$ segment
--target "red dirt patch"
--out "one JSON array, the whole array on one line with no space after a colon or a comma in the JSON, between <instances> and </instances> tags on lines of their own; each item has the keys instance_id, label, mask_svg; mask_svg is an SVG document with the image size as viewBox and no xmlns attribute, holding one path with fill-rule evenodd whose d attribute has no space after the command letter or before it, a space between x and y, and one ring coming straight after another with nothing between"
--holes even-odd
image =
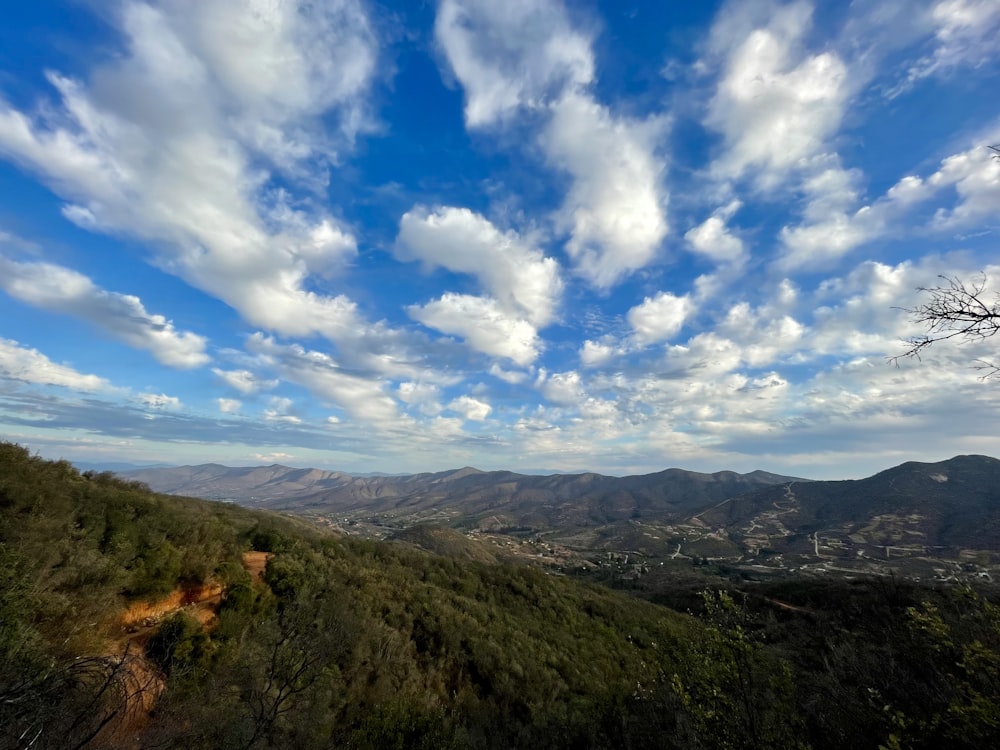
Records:
<instances>
[{"instance_id":1,"label":"red dirt patch","mask_svg":"<svg viewBox=\"0 0 1000 750\"><path fill-rule=\"evenodd\" d=\"M118 747L138 748L136 737L149 720L150 713L166 687L164 679L155 666L145 658L145 643L160 622L173 613L183 610L193 617L206 629L211 629L217 617L217 611L224 594L224 587L215 581L176 590L158 600L134 603L112 621L120 635L114 638L107 660L114 665L117 680L126 694L125 711L101 730L100 737ZM257 552L243 553L242 564L256 582L262 579L266 565L273 553Z\"/></svg>"},{"instance_id":2,"label":"red dirt patch","mask_svg":"<svg viewBox=\"0 0 1000 750\"><path fill-rule=\"evenodd\" d=\"M252 551L243 553L242 562L243 566L251 575L254 580L262 580L267 562L273 555L273 553L265 552Z\"/></svg>"},{"instance_id":3,"label":"red dirt patch","mask_svg":"<svg viewBox=\"0 0 1000 750\"><path fill-rule=\"evenodd\" d=\"M162 599L152 602L137 602L130 606L120 617L120 623L123 629L130 630L139 627L150 627L171 614L185 607L213 602L220 599L224 588L218 583L207 583L201 585L176 590Z\"/></svg>"}]
</instances>

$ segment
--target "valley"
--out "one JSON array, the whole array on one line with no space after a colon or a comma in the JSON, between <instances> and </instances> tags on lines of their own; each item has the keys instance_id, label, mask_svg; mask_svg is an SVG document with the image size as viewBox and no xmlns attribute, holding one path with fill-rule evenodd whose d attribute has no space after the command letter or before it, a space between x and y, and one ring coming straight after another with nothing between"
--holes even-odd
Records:
<instances>
[{"instance_id":1,"label":"valley","mask_svg":"<svg viewBox=\"0 0 1000 750\"><path fill-rule=\"evenodd\" d=\"M471 546L498 559L527 561L561 572L604 570L609 575L636 577L655 567L695 567L750 579L791 575L897 575L925 581L991 581L1000 576L1000 461L984 456L960 456L935 464L909 462L862 480L814 481L763 472L706 474L675 469L642 476L612 477L595 474L535 476L504 472L483 472L470 467L436 474L367 477L282 466L233 468L216 465L139 470L125 475L157 489L295 514L342 533L369 539L391 539L417 526L448 528L460 533Z\"/></svg>"},{"instance_id":2,"label":"valley","mask_svg":"<svg viewBox=\"0 0 1000 750\"><path fill-rule=\"evenodd\" d=\"M0 746L41 748L371 748L634 748L885 748L995 748L999 723L1000 595L990 580L996 503L995 459L964 456L936 464L906 464L857 482L813 482L770 475L696 474L674 470L639 478L493 476L472 470L378 480L382 497L317 502L313 478L300 474L292 497L280 498L281 478L294 469L231 470L228 491L247 473L269 485L266 503L251 489L250 506L153 493L142 482L41 459L15 444L0 446ZM925 560L943 567L936 580L897 567ZM335 478L357 490L376 478ZM264 505L297 505L278 513Z\"/></svg>"}]
</instances>

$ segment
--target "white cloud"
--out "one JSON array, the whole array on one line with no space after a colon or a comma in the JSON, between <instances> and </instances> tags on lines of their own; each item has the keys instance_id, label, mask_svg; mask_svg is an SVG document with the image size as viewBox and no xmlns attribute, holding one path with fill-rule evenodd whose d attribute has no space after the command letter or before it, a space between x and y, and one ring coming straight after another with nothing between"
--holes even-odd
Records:
<instances>
[{"instance_id":1,"label":"white cloud","mask_svg":"<svg viewBox=\"0 0 1000 750\"><path fill-rule=\"evenodd\" d=\"M905 311L927 300L918 287L935 285L941 275L972 281L984 274L988 289L995 289L1000 282L1000 269L997 265L975 266L968 257L929 256L918 261L906 261L893 265L872 261L863 262L842 276L828 279L821 284L815 295L815 321L808 341L816 354L830 353L854 356L872 356L882 360L902 353L906 348L903 339L926 332L925 328L913 322ZM937 345L938 357L948 359L950 366L964 371L976 358L993 359L991 342L945 342Z\"/></svg>"},{"instance_id":2,"label":"white cloud","mask_svg":"<svg viewBox=\"0 0 1000 750\"><path fill-rule=\"evenodd\" d=\"M679 331L692 311L691 300L686 296L679 297L667 292L660 292L654 297L648 297L640 304L629 310L627 318L633 330L637 343L644 346L669 339Z\"/></svg>"},{"instance_id":3,"label":"white cloud","mask_svg":"<svg viewBox=\"0 0 1000 750\"><path fill-rule=\"evenodd\" d=\"M1000 198L1000 163L992 152L983 147L977 145L961 153L950 156L942 162L940 169L925 181L931 189L954 188L959 202L951 209L939 209L934 215L934 224L941 228L966 227L983 218L996 216ZM994 143L1000 136L1000 132L994 131L987 142Z\"/></svg>"},{"instance_id":4,"label":"white cloud","mask_svg":"<svg viewBox=\"0 0 1000 750\"><path fill-rule=\"evenodd\" d=\"M95 375L81 373L71 367L55 363L36 349L22 347L17 341L0 338L0 375L6 378L29 383L59 386L83 392L94 392L107 390L111 387L108 381Z\"/></svg>"},{"instance_id":5,"label":"white cloud","mask_svg":"<svg viewBox=\"0 0 1000 750\"><path fill-rule=\"evenodd\" d=\"M933 50L909 67L905 81L895 93L911 88L915 83L930 76L948 74L960 67L979 67L988 64L998 57L996 39L1000 31L1000 5L994 0L939 0L922 19L930 28L934 36Z\"/></svg>"},{"instance_id":6,"label":"white cloud","mask_svg":"<svg viewBox=\"0 0 1000 750\"><path fill-rule=\"evenodd\" d=\"M667 193L662 184L665 162L656 152L666 131L666 119L657 115L638 120L615 115L589 92L594 80L594 64L589 38L573 29L562 3L527 0L501 4L480 0L445 0L439 7L436 25L437 39L466 94L466 124L471 128L510 120L526 111L532 126L540 126L540 144L549 164L571 176L571 187L556 218L560 230L570 235L566 249L578 272L596 286L606 288L652 261L668 229L666 215Z\"/></svg>"},{"instance_id":7,"label":"white cloud","mask_svg":"<svg viewBox=\"0 0 1000 750\"><path fill-rule=\"evenodd\" d=\"M253 458L258 461L273 463L286 460L293 459L295 455L284 452L276 451L275 452L265 453L254 453Z\"/></svg>"},{"instance_id":8,"label":"white cloud","mask_svg":"<svg viewBox=\"0 0 1000 750\"><path fill-rule=\"evenodd\" d=\"M484 217L465 208L439 207L432 211L418 206L402 216L395 254L402 260L420 260L429 267L440 266L452 271L474 275L497 302L512 315L522 317L537 326L547 325L554 316L562 289L558 263L527 243L513 231L502 232Z\"/></svg>"},{"instance_id":9,"label":"white cloud","mask_svg":"<svg viewBox=\"0 0 1000 750\"><path fill-rule=\"evenodd\" d=\"M353 304L343 296L324 296L310 289L310 273L326 273L357 252L349 231L308 199L290 209L289 196L274 188L258 159L257 145L245 139L248 122L279 130L284 140L298 142L282 156L316 164L330 148L313 126L319 116L341 118L346 130L355 130L373 69L374 40L359 4L348 0L331 4L261 2L250 13L244 2L216 0L191 6L178 0L165 0L157 5L125 2L118 20L128 49L92 71L86 83L54 74L48 77L61 96L58 104L41 108L35 118L0 102L0 153L41 176L69 204L64 214L85 228L131 235L158 248L157 265L232 306L251 324L293 335L355 336L362 327Z\"/></svg>"},{"instance_id":10,"label":"white cloud","mask_svg":"<svg viewBox=\"0 0 1000 750\"><path fill-rule=\"evenodd\" d=\"M581 364L585 367L595 367L606 363L621 350L610 342L586 340L579 351L579 356Z\"/></svg>"},{"instance_id":11,"label":"white cloud","mask_svg":"<svg viewBox=\"0 0 1000 750\"><path fill-rule=\"evenodd\" d=\"M438 414L444 409L440 402L440 388L433 384L408 381L399 384L396 392L399 400L409 405L418 407L422 414L433 416Z\"/></svg>"},{"instance_id":12,"label":"white cloud","mask_svg":"<svg viewBox=\"0 0 1000 750\"><path fill-rule=\"evenodd\" d=\"M248 338L247 347L278 372L284 380L303 386L319 399L336 404L355 419L376 425L393 423L399 419L397 404L385 391L386 384L381 380L345 372L334 359L324 353L306 349L297 344L287 345L279 344L272 338L258 333ZM271 405L275 417L281 416L282 411Z\"/></svg>"},{"instance_id":13,"label":"white cloud","mask_svg":"<svg viewBox=\"0 0 1000 750\"><path fill-rule=\"evenodd\" d=\"M856 171L847 171L838 166L831 166L808 177L804 182L802 188L808 199L804 214L804 222L797 226L784 226L779 236L784 247L778 266L782 270L830 266L847 253L875 236L885 225L885 213L889 206L884 202L874 211L869 205L856 209L858 194L856 186L860 176Z\"/></svg>"},{"instance_id":14,"label":"white cloud","mask_svg":"<svg viewBox=\"0 0 1000 750\"><path fill-rule=\"evenodd\" d=\"M264 419L269 422L274 422L292 424L302 424L302 419L295 414L291 413L294 409L294 403L291 398L274 396L270 400L270 407L264 411Z\"/></svg>"},{"instance_id":15,"label":"white cloud","mask_svg":"<svg viewBox=\"0 0 1000 750\"><path fill-rule=\"evenodd\" d=\"M811 25L812 7L804 1L776 7L767 3L728 4L713 29L710 47L712 55L724 55L722 78L709 105L706 124L724 135L726 152L716 160L712 168L717 175L729 178L740 177L752 167L758 183L765 188L775 185L786 171L800 166L826 149L826 140L835 132L841 121L850 90L847 66L831 50L810 56L801 49Z\"/></svg>"},{"instance_id":16,"label":"white cloud","mask_svg":"<svg viewBox=\"0 0 1000 750\"><path fill-rule=\"evenodd\" d=\"M411 306L407 309L411 317L426 326L448 334L460 336L475 350L494 356L506 358L521 366L526 366L535 360L539 354L541 345L535 327L528 321L512 316L491 298L451 293L447 293L438 299L421 306Z\"/></svg>"},{"instance_id":17,"label":"white cloud","mask_svg":"<svg viewBox=\"0 0 1000 750\"><path fill-rule=\"evenodd\" d=\"M520 384L526 380L528 376L524 371L509 371L502 368L494 361L489 370L489 374L498 379L512 385Z\"/></svg>"},{"instance_id":18,"label":"white cloud","mask_svg":"<svg viewBox=\"0 0 1000 750\"><path fill-rule=\"evenodd\" d=\"M913 175L905 175L882 196L871 203L857 207L856 174L835 167L819 173L804 183L805 192L811 196L801 225L783 227L780 236L784 249L778 266L784 270L829 266L857 247L888 234L904 235L907 231L946 230L968 227L994 215L1000 200L1000 164L986 147L977 145L943 159L938 170L926 178ZM929 200L954 190L955 202L951 207L941 206L934 212L932 221L926 222L921 217L904 224L903 219ZM992 132L979 140L990 142L1000 134Z\"/></svg>"},{"instance_id":19,"label":"white cloud","mask_svg":"<svg viewBox=\"0 0 1000 750\"><path fill-rule=\"evenodd\" d=\"M572 371L557 373L548 376L543 370L538 379L538 384L542 393L546 399L555 404L564 405L575 405L584 400L585 396L582 380L578 372Z\"/></svg>"},{"instance_id":20,"label":"white cloud","mask_svg":"<svg viewBox=\"0 0 1000 750\"><path fill-rule=\"evenodd\" d=\"M449 403L447 408L452 411L462 414L466 420L475 421L484 421L488 416L492 410L491 405L484 401L467 396L462 396Z\"/></svg>"},{"instance_id":21,"label":"white cloud","mask_svg":"<svg viewBox=\"0 0 1000 750\"><path fill-rule=\"evenodd\" d=\"M436 441L443 441L447 442L454 439L459 439L463 437L463 419L457 418L443 417L439 416L430 421L425 427L427 434Z\"/></svg>"},{"instance_id":22,"label":"white cloud","mask_svg":"<svg viewBox=\"0 0 1000 750\"><path fill-rule=\"evenodd\" d=\"M667 193L661 182L666 164L654 154L665 132L666 120L655 116L641 121L616 117L586 94L567 94L553 106L551 120L541 136L542 147L553 165L569 173L573 180L558 217L560 225L571 233L566 249L580 274L598 287L610 287L626 275L649 264L653 260L668 229L666 215Z\"/></svg>"},{"instance_id":23,"label":"white cloud","mask_svg":"<svg viewBox=\"0 0 1000 750\"><path fill-rule=\"evenodd\" d=\"M116 338L134 347L150 351L159 362L172 367L188 369L206 364L210 359L205 350L207 338L187 331L178 331L171 322L161 315L148 313L138 297L99 289L88 277L64 267L41 262L16 262L0 256L0 287L11 296L34 306L86 319Z\"/></svg>"},{"instance_id":24,"label":"white cloud","mask_svg":"<svg viewBox=\"0 0 1000 750\"><path fill-rule=\"evenodd\" d=\"M137 396L138 401L147 407L152 409L175 410L181 408L181 402L179 398L164 394L142 393Z\"/></svg>"},{"instance_id":25,"label":"white cloud","mask_svg":"<svg viewBox=\"0 0 1000 750\"><path fill-rule=\"evenodd\" d=\"M217 401L218 407L220 412L226 414L233 414L239 412L243 404L239 400L223 398L218 398Z\"/></svg>"},{"instance_id":26,"label":"white cloud","mask_svg":"<svg viewBox=\"0 0 1000 750\"><path fill-rule=\"evenodd\" d=\"M685 233L685 238L695 252L705 256L718 263L737 263L745 260L745 250L742 240L731 233L726 223L742 205L740 201L733 201L719 209L701 224Z\"/></svg>"},{"instance_id":27,"label":"white cloud","mask_svg":"<svg viewBox=\"0 0 1000 750\"><path fill-rule=\"evenodd\" d=\"M668 371L689 372L694 380L732 374L740 368L758 369L796 360L800 355L800 350L806 342L807 327L790 315L783 309L791 300L782 301L779 293L778 305L755 308L744 302L733 304L715 329L700 332L683 344L672 345L667 348L664 362ZM785 289L786 296L790 291L785 283L778 288Z\"/></svg>"},{"instance_id":28,"label":"white cloud","mask_svg":"<svg viewBox=\"0 0 1000 750\"><path fill-rule=\"evenodd\" d=\"M521 107L538 107L555 98L566 88L573 88L589 84L594 77L594 63L589 38L572 28L561 3L530 0L502 3L485 0L442 0L438 8L434 33L453 72L463 87L466 95L465 120L470 129L492 124Z\"/></svg>"},{"instance_id":29,"label":"white cloud","mask_svg":"<svg viewBox=\"0 0 1000 750\"><path fill-rule=\"evenodd\" d=\"M743 361L741 347L730 339L710 331L699 333L683 344L671 345L667 350L666 363L680 371L696 371L700 377L716 376L728 373L738 368Z\"/></svg>"},{"instance_id":30,"label":"white cloud","mask_svg":"<svg viewBox=\"0 0 1000 750\"><path fill-rule=\"evenodd\" d=\"M270 390L278 385L278 380L263 380L254 373L248 370L234 370L228 371L217 368L213 368L212 372L222 380L227 385L243 394L248 395L264 390Z\"/></svg>"},{"instance_id":31,"label":"white cloud","mask_svg":"<svg viewBox=\"0 0 1000 750\"><path fill-rule=\"evenodd\" d=\"M757 368L771 366L774 362L798 349L802 344L807 328L789 314L774 314L766 308L755 310L746 303L738 303L730 308L724 320L718 327L716 331L737 343L741 349L741 359L748 367Z\"/></svg>"},{"instance_id":32,"label":"white cloud","mask_svg":"<svg viewBox=\"0 0 1000 750\"><path fill-rule=\"evenodd\" d=\"M165 7L184 40L213 73L238 110L254 114L266 121L279 123L307 115L319 115L339 105L357 106L357 96L364 93L374 72L376 51L374 37L361 3L350 0L329 0L323 3L271 2L262 0L213 0L192 6L183 0L168 0Z\"/></svg>"}]
</instances>

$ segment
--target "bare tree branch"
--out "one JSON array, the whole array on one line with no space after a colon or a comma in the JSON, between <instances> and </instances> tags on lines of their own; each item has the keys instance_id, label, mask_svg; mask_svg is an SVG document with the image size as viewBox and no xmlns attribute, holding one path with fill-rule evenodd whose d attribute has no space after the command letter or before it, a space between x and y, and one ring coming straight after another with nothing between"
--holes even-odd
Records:
<instances>
[{"instance_id":1,"label":"bare tree branch","mask_svg":"<svg viewBox=\"0 0 1000 750\"><path fill-rule=\"evenodd\" d=\"M967 284L958 278L944 275L939 277L943 283L933 287L920 287L919 291L929 296L928 300L914 308L901 308L910 315L911 321L926 326L928 333L904 339L909 348L901 354L889 358L889 362L898 366L900 360L906 358L920 359L923 352L933 344L957 338L961 343L980 341L995 336L1000 329L1000 293L994 293L991 302L986 289L987 279L984 273L976 280ZM976 360L975 369L982 371L982 379L1000 376L1000 365L984 360Z\"/></svg>"}]
</instances>

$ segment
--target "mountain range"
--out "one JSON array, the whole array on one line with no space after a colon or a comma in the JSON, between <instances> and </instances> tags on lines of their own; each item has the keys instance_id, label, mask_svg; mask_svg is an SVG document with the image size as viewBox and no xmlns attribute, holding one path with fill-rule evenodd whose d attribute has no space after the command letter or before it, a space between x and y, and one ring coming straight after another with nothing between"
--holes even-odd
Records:
<instances>
[{"instance_id":1,"label":"mountain range","mask_svg":"<svg viewBox=\"0 0 1000 750\"><path fill-rule=\"evenodd\" d=\"M789 567L816 563L851 566L902 559L1000 560L1000 459L971 455L934 463L908 462L861 480L815 481L761 471L700 473L675 468L647 475L615 477L592 473L538 476L471 468L401 476L353 476L345 473L280 466L230 468L216 464L124 471L123 476L144 482L156 491L229 501L302 515L357 533L385 537L417 525L434 525L471 533L539 540L581 552L630 550L652 558L717 559Z\"/></svg>"},{"instance_id":2,"label":"mountain range","mask_svg":"<svg viewBox=\"0 0 1000 750\"><path fill-rule=\"evenodd\" d=\"M378 515L386 520L450 519L452 524L469 528L526 527L542 529L572 526L592 526L627 520L661 520L677 518L747 492L802 479L757 471L745 474L728 471L707 474L672 468L655 474L615 477L592 473L539 476L503 471L486 472L470 467L450 471L399 476L353 476L345 473L280 466L230 468L216 464L170 468L154 468L123 472L126 477L147 483L155 491L213 499L224 499L277 510L313 513Z\"/></svg>"}]
</instances>

